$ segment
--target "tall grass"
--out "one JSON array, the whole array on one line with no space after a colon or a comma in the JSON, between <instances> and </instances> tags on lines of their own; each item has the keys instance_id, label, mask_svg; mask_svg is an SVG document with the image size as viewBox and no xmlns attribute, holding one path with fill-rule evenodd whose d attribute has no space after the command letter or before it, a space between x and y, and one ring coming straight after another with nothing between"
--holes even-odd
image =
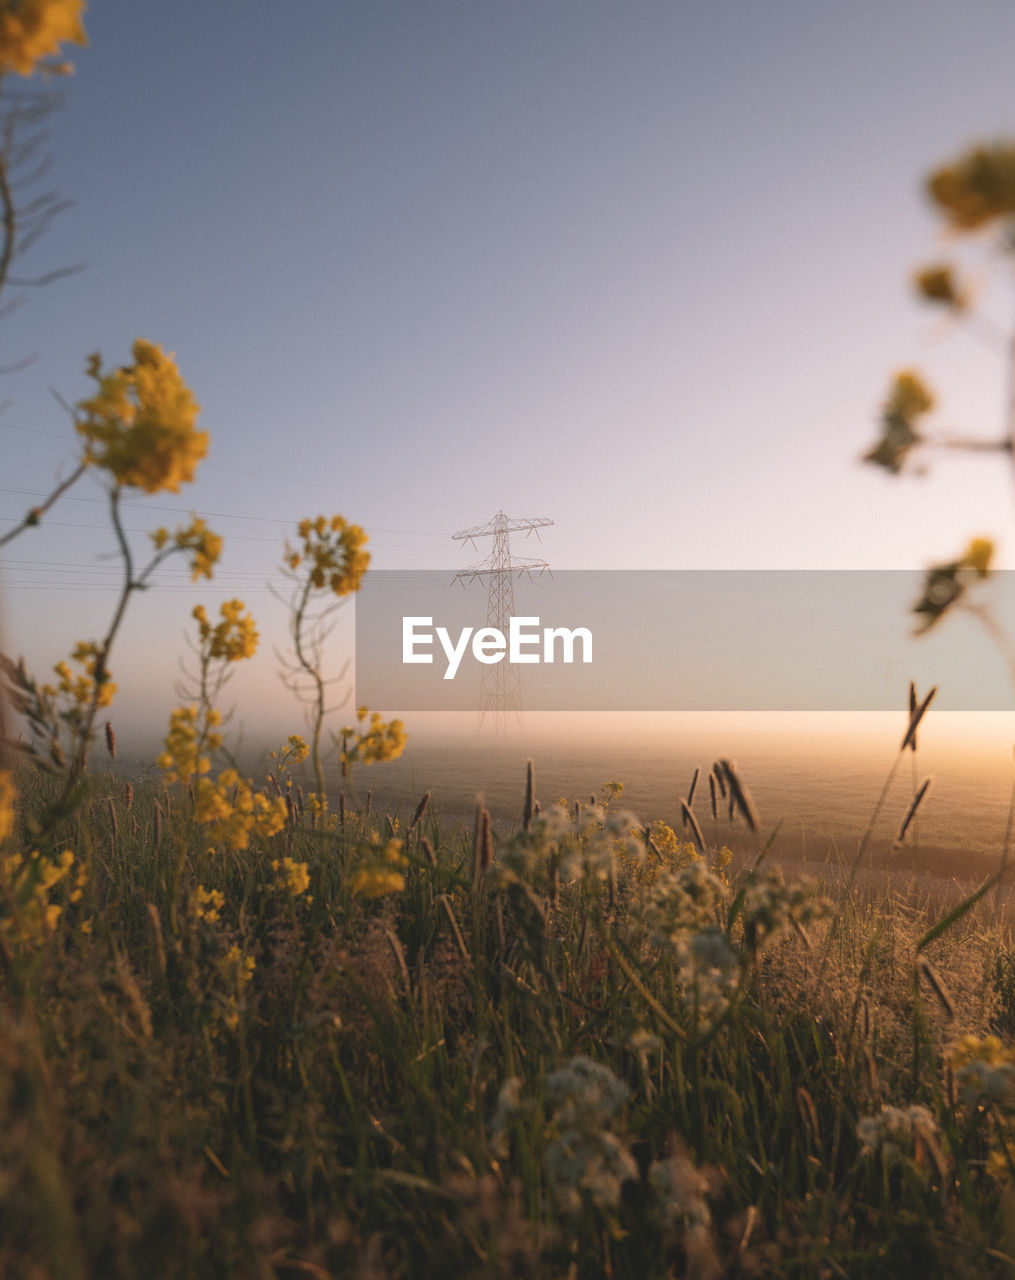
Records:
<instances>
[{"instance_id":1,"label":"tall grass","mask_svg":"<svg viewBox=\"0 0 1015 1280\"><path fill-rule=\"evenodd\" d=\"M727 881L722 862L657 825L651 839L615 805L539 811L529 773L523 829L497 840L482 809L474 831L444 829L434 802L376 820L351 807L315 828L310 814L243 852L208 851L185 792L169 799L159 783L93 777L64 835L80 866L46 891L60 915L33 932L8 897L0 950L0 1274L20 1277L267 1276L620 1276L1006 1275L1015 1270L1012 1115L1015 1111L1015 951L1007 924L980 899L958 914L952 902L896 898L854 881L831 903L757 863ZM45 775L22 775L22 830L52 807ZM362 876L396 851L401 889ZM737 771L724 761L722 781L758 821Z\"/></svg>"}]
</instances>

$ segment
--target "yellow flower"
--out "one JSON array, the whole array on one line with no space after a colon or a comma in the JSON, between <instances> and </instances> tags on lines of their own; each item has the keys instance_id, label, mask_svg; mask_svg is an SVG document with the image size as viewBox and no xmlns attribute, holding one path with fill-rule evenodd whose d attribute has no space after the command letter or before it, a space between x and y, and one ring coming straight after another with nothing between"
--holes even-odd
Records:
<instances>
[{"instance_id":1,"label":"yellow flower","mask_svg":"<svg viewBox=\"0 0 1015 1280\"><path fill-rule=\"evenodd\" d=\"M166 782L171 785L176 782L187 783L197 775L207 773L210 768L209 757L200 754L197 706L192 704L187 707L174 708L170 716L170 727L165 740L165 749L158 757L156 763L166 774ZM221 744L218 735L205 734L210 750Z\"/></svg>"},{"instance_id":2,"label":"yellow flower","mask_svg":"<svg viewBox=\"0 0 1015 1280\"><path fill-rule=\"evenodd\" d=\"M32 75L42 61L59 55L61 43L70 42L83 46L89 43L80 20L85 7L83 0L4 0L0 5L0 72L12 71L27 77ZM41 69L62 72L70 69L69 65L43 65Z\"/></svg>"},{"instance_id":3,"label":"yellow flower","mask_svg":"<svg viewBox=\"0 0 1015 1280\"><path fill-rule=\"evenodd\" d=\"M407 734L400 719L385 723L378 712L370 713L370 726L357 729L347 726L342 729L342 747L340 758L344 773L354 762L361 761L366 764L396 759L401 755L407 742ZM368 708L364 706L358 709L357 715L361 725L368 714Z\"/></svg>"},{"instance_id":4,"label":"yellow flower","mask_svg":"<svg viewBox=\"0 0 1015 1280\"><path fill-rule=\"evenodd\" d=\"M203 885L199 884L195 895L194 904L195 913L199 919L207 923L214 923L218 921L221 910L224 905L224 893L219 890L206 890Z\"/></svg>"},{"instance_id":5,"label":"yellow flower","mask_svg":"<svg viewBox=\"0 0 1015 1280\"><path fill-rule=\"evenodd\" d=\"M404 876L399 872L384 868L363 868L354 875L351 885L352 893L368 898L374 898L403 890L405 886Z\"/></svg>"},{"instance_id":6,"label":"yellow flower","mask_svg":"<svg viewBox=\"0 0 1015 1280\"><path fill-rule=\"evenodd\" d=\"M14 913L0 920L0 932L5 937L26 944L38 942L49 936L57 925L63 909L61 905L50 901L48 894L67 875L76 861L73 852L66 849L55 862L42 859L37 849L30 854L15 853L0 860L0 882L3 886L3 897L6 903L15 907Z\"/></svg>"},{"instance_id":7,"label":"yellow flower","mask_svg":"<svg viewBox=\"0 0 1015 1280\"><path fill-rule=\"evenodd\" d=\"M17 796L11 771L7 769L0 769L0 842L11 835L13 831L15 814L15 804Z\"/></svg>"},{"instance_id":8,"label":"yellow flower","mask_svg":"<svg viewBox=\"0 0 1015 1280\"><path fill-rule=\"evenodd\" d=\"M149 535L156 549L161 552L171 541L174 549L191 552L191 577L194 582L200 577L212 578L212 568L221 555L223 541L221 537L208 529L204 520L195 516L189 525L179 527L171 534L164 528L160 528Z\"/></svg>"},{"instance_id":9,"label":"yellow flower","mask_svg":"<svg viewBox=\"0 0 1015 1280\"><path fill-rule=\"evenodd\" d=\"M909 452L922 438L913 426L916 420L934 407L935 401L933 394L917 373L911 370L904 370L896 374L882 409L882 438L862 459L881 466L893 474L900 472Z\"/></svg>"},{"instance_id":10,"label":"yellow flower","mask_svg":"<svg viewBox=\"0 0 1015 1280\"><path fill-rule=\"evenodd\" d=\"M262 794L254 792L249 781L242 778L235 769L225 769L216 780L206 777L199 778L195 791L195 820L210 826L209 839L212 843L223 843L233 851L247 850L252 834L266 839L284 829L288 815L284 799L280 796L270 800Z\"/></svg>"},{"instance_id":11,"label":"yellow flower","mask_svg":"<svg viewBox=\"0 0 1015 1280\"><path fill-rule=\"evenodd\" d=\"M194 430L198 408L171 355L164 354L160 347L138 338L133 347L134 363L102 374L100 356L91 357L87 370L99 385L96 395L79 403L80 418L76 429L86 439L85 460L109 471L118 484L141 488L152 494L165 489L178 493L180 484L192 482L196 467L207 451L208 433Z\"/></svg>"},{"instance_id":12,"label":"yellow flower","mask_svg":"<svg viewBox=\"0 0 1015 1280\"><path fill-rule=\"evenodd\" d=\"M298 526L298 533L303 545L300 550L294 550L287 542L284 561L290 571L295 572L303 562L307 562L308 580L315 589L329 589L341 597L359 589L362 578L368 567L370 558L365 549L367 536L360 526L348 524L342 516L336 515L329 520L322 515L314 521L303 519Z\"/></svg>"},{"instance_id":13,"label":"yellow flower","mask_svg":"<svg viewBox=\"0 0 1015 1280\"><path fill-rule=\"evenodd\" d=\"M405 879L400 869L408 865L408 860L402 852L402 841L396 838L389 839L382 846L380 837L376 832L361 847L361 852L370 860L354 874L350 886L353 893L361 897L373 898L400 891L405 888Z\"/></svg>"},{"instance_id":14,"label":"yellow flower","mask_svg":"<svg viewBox=\"0 0 1015 1280\"><path fill-rule=\"evenodd\" d=\"M285 857L281 860L272 860L272 869L281 873L290 894L295 897L306 892L310 886L310 877L308 863L296 861L289 857Z\"/></svg>"},{"instance_id":15,"label":"yellow flower","mask_svg":"<svg viewBox=\"0 0 1015 1280\"><path fill-rule=\"evenodd\" d=\"M909 422L932 409L935 402L934 396L916 371L906 369L896 375L883 409L884 414L897 416Z\"/></svg>"},{"instance_id":16,"label":"yellow flower","mask_svg":"<svg viewBox=\"0 0 1015 1280\"><path fill-rule=\"evenodd\" d=\"M195 606L192 615L198 622L202 657L232 662L253 656L257 648L258 634L253 618L248 614L243 613L245 607L242 601L236 599L222 603L220 607L222 621L212 626L202 605Z\"/></svg>"},{"instance_id":17,"label":"yellow flower","mask_svg":"<svg viewBox=\"0 0 1015 1280\"><path fill-rule=\"evenodd\" d=\"M75 675L67 661L61 661L54 665L53 671L59 678L59 685L45 684L42 691L49 697L62 700L65 708L59 712L60 716L68 724L80 725L94 699L96 707L105 707L111 704L118 688L105 671L97 681L99 647L95 642L77 644L72 653L72 661L83 667L83 673Z\"/></svg>"},{"instance_id":18,"label":"yellow flower","mask_svg":"<svg viewBox=\"0 0 1015 1280\"><path fill-rule=\"evenodd\" d=\"M953 164L937 169L928 180L928 193L952 226L962 230L974 230L998 218L1015 214L1015 144L1000 142L977 146L958 158Z\"/></svg>"}]
</instances>

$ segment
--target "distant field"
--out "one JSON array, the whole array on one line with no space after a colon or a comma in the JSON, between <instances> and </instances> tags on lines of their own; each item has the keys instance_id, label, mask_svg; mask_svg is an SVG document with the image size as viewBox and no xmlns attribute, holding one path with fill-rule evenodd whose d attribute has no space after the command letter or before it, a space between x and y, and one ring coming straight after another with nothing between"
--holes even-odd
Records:
<instances>
[{"instance_id":1,"label":"distant field","mask_svg":"<svg viewBox=\"0 0 1015 1280\"><path fill-rule=\"evenodd\" d=\"M621 740L499 742L492 737L416 742L411 737L404 757L379 769L360 769L353 780L361 800L372 789L374 807L394 815L409 813L424 792L431 789L440 814L450 823L470 822L479 795L493 815L495 829L511 830L520 818L526 760L535 759L537 796L544 808L562 797L587 801L608 779L625 783L621 803L645 821L660 818L679 828L681 796L686 796L696 766L701 768L693 806L707 838L737 846L744 843L743 827L730 825L720 801L717 821L713 824L706 773L716 756L732 753L719 747L709 755L708 744L645 746ZM750 744L735 755L756 802L766 837L779 826L772 850L774 858L819 864L853 859L891 764L898 738L886 735L884 742L867 746L865 753L833 746L823 751L784 743ZM950 750L916 754L917 783L929 775L935 779L901 851L891 858L892 867L919 875L977 877L995 869L1004 836L1011 783L1009 763L1000 752L973 757ZM912 766L907 756L887 799L870 846L876 863L884 863L914 789Z\"/></svg>"}]
</instances>

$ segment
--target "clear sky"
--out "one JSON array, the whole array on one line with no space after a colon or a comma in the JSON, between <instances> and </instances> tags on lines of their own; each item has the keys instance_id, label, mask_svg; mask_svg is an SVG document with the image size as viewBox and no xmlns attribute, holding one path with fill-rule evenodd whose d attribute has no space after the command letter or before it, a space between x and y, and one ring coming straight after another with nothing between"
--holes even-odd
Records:
<instances>
[{"instance_id":1,"label":"clear sky","mask_svg":"<svg viewBox=\"0 0 1015 1280\"><path fill-rule=\"evenodd\" d=\"M245 685L276 699L270 641L284 636L284 612L269 592L285 535L302 516L339 511L367 528L377 567L453 570L470 557L449 535L496 512L553 518L540 546L517 546L563 569L915 568L956 554L974 532L997 535L1003 564L1012 564L1012 477L998 459L942 459L927 478L894 480L856 461L875 436L878 406L894 369L917 363L942 395L944 425L997 433L1005 388L999 358L918 305L907 284L913 268L941 251L940 233L920 190L925 173L977 139L1015 135L1015 10L1007 0L960 5L939 0L740 2L302 0L299 5L92 0L63 111L51 120L52 185L74 202L21 269L87 264L83 272L33 293L3 321L3 364L34 354L34 364L2 380L0 530L74 465L72 429L50 388L72 403L88 393L86 355L122 364L139 335L175 351L212 441L196 484L128 506L130 528L141 531L199 512L227 541L215 582L191 589L182 565L136 602L113 668L126 710L148 706L161 724L191 605L241 595L260 620L266 641ZM2 560L6 645L41 672L80 639L102 633L115 599L116 566L99 483L89 477L36 529L9 546Z\"/></svg>"}]
</instances>

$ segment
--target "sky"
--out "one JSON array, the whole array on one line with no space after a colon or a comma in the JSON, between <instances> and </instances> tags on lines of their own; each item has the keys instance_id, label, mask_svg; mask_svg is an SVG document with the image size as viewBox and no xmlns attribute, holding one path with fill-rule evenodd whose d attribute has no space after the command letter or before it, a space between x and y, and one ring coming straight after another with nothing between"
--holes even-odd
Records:
<instances>
[{"instance_id":1,"label":"sky","mask_svg":"<svg viewBox=\"0 0 1015 1280\"><path fill-rule=\"evenodd\" d=\"M998 458L936 457L928 477L895 479L857 461L876 436L878 409L894 370L916 365L940 394L943 429L1000 433L1006 372L997 350L921 307L910 289L912 269L950 249L921 190L925 174L978 140L1015 135L1015 9L1004 0L960 6L940 0L725 2L303 0L301 5L93 0L62 110L49 121L50 185L73 203L18 268L24 273L85 264L2 317L3 365L34 358L2 379L0 531L72 469L77 448L65 408L89 393L84 361L97 350L108 365L126 363L138 335L175 352L212 442L195 484L127 505L132 535L200 513L227 541L214 581L193 587L181 562L134 602L112 664L120 715L165 723L193 605L241 596L261 624L262 652L236 682L237 698L289 715L272 648L286 645L282 543L303 516L339 512L368 530L375 568L453 571L476 556L450 537L499 511L555 522L513 548L562 570L911 569L956 555L975 533L996 537L1001 565L1013 566L1011 473ZM116 601L117 565L100 481L90 475L0 557L5 648L41 673L82 639L102 635ZM1006 323L1008 299L985 284L984 305Z\"/></svg>"}]
</instances>

